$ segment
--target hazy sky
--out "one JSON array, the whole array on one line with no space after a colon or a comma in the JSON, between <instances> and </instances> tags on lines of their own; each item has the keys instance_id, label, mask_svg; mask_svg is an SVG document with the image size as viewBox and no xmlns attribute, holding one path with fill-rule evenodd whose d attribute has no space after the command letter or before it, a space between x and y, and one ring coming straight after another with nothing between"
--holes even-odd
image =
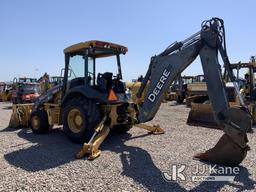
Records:
<instances>
[{"instance_id":1,"label":"hazy sky","mask_svg":"<svg viewBox=\"0 0 256 192\"><path fill-rule=\"evenodd\" d=\"M193 1L185 0L103 0L37 0L0 0L0 63L1 67L0 74L0 81L7 80L11 80L16 76L34 76L38 77L47 71L50 75L59 75L61 69L64 65L64 58L63 49L72 44L93 39L110 41L126 45L129 49L128 53L122 57L123 75L125 80L129 80L137 77L141 74L145 74L149 63L150 57L161 52L170 44L175 41L182 41L200 29L201 22L212 17L221 17L225 22L228 54L231 62L248 61L251 55L256 55L256 24L255 19L256 1L252 0L245 1L219 0L210 1L204 0ZM198 74L202 73L201 67L199 62L194 62L183 74Z\"/></svg>"}]
</instances>

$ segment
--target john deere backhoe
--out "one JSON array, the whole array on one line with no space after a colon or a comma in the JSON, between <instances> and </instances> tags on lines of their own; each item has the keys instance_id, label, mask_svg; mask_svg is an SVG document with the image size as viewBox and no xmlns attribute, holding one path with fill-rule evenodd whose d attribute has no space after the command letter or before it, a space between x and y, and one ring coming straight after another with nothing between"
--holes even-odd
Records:
<instances>
[{"instance_id":1,"label":"john deere backhoe","mask_svg":"<svg viewBox=\"0 0 256 192\"><path fill-rule=\"evenodd\" d=\"M124 83L121 81L122 77L120 59L120 55L126 53L128 49L123 46L111 43L100 41L90 41L76 44L65 49L65 69L63 85L50 90L40 97L33 106L17 105L13 106L14 114L11 119L18 124L28 124L35 133L42 133L48 131L52 124L63 124L63 130L72 141L79 142L85 142L82 149L77 155L78 159L88 154L90 160L100 156L99 146L107 136L111 129L116 129L123 132L129 130L132 126L136 126L149 130L154 133L163 133L164 131L158 126L151 126L143 124L153 119L159 108L164 94L174 79L199 56L201 60L210 99L214 110L214 114L219 124L223 125L224 134L214 148L202 153L196 154L194 157L202 160L229 165L238 165L245 157L248 150L246 131L250 126L250 117L245 111L238 108L231 108L229 105L220 72L220 66L218 62L218 52L220 53L231 80L234 80L234 78L226 52L224 27L222 19L214 18L204 22L203 21L201 30L184 41L174 43L161 53L151 58L148 70L137 93L137 98L134 102L126 96ZM114 75L110 72L100 73L96 74L96 61L101 58L110 56L115 56L118 70L118 74ZM58 101L54 96L61 98ZM23 111L31 111L32 111L26 114ZM144 93L145 98L141 99ZM26 121L26 116L30 118Z\"/></svg>"}]
</instances>

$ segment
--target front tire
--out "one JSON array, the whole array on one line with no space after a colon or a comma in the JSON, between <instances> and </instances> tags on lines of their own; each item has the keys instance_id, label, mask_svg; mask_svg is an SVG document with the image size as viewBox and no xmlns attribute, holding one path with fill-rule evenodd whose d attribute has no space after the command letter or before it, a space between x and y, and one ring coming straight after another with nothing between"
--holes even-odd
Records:
<instances>
[{"instance_id":1,"label":"front tire","mask_svg":"<svg viewBox=\"0 0 256 192\"><path fill-rule=\"evenodd\" d=\"M49 131L50 127L48 120L48 116L46 111L44 110L38 110L36 111L35 111L31 114L30 119L30 128L32 129L33 133L40 134L47 133Z\"/></svg>"},{"instance_id":2,"label":"front tire","mask_svg":"<svg viewBox=\"0 0 256 192\"><path fill-rule=\"evenodd\" d=\"M81 143L88 142L92 136L96 127L98 124L100 120L99 110L98 107L95 102L85 99L87 98L78 97L70 100L66 102L66 105L64 106L63 117L63 130L70 140L76 143Z\"/></svg>"}]
</instances>

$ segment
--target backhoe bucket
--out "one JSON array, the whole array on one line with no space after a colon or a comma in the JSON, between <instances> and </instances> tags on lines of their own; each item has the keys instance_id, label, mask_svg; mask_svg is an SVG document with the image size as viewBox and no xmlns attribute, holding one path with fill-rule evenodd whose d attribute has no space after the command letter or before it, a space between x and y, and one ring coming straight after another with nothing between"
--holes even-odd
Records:
<instances>
[{"instance_id":1,"label":"backhoe bucket","mask_svg":"<svg viewBox=\"0 0 256 192\"><path fill-rule=\"evenodd\" d=\"M9 127L15 128L22 127L28 127L29 125L29 120L32 109L33 104L13 104L12 109L12 113L11 118L9 122Z\"/></svg>"},{"instance_id":2,"label":"backhoe bucket","mask_svg":"<svg viewBox=\"0 0 256 192\"><path fill-rule=\"evenodd\" d=\"M229 166L236 166L240 164L246 156L249 149L249 147L247 147L243 149L238 145L226 134L224 134L220 139L216 145L211 149L210 149L203 153L199 153L195 155L194 154L194 158L204 161L207 161L219 164L221 164Z\"/></svg>"},{"instance_id":3,"label":"backhoe bucket","mask_svg":"<svg viewBox=\"0 0 256 192\"><path fill-rule=\"evenodd\" d=\"M202 160L230 166L235 166L240 164L246 156L249 149L249 147L247 144L248 141L246 133L251 127L251 119L250 115L246 112L237 107L233 107L228 109L228 110L225 114L225 120L223 123L223 128L224 134L213 148L203 153L196 154L194 157Z\"/></svg>"},{"instance_id":4,"label":"backhoe bucket","mask_svg":"<svg viewBox=\"0 0 256 192\"><path fill-rule=\"evenodd\" d=\"M220 127L216 122L214 118L212 107L210 104L198 103L191 103L191 109L188 116L187 123L188 125L197 126L207 127L214 128L220 128Z\"/></svg>"}]
</instances>

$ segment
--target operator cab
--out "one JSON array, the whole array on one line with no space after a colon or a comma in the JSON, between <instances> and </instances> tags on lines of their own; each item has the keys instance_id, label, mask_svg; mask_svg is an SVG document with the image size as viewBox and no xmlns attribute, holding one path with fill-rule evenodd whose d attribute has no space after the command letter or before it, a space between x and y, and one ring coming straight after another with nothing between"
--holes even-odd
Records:
<instances>
[{"instance_id":1,"label":"operator cab","mask_svg":"<svg viewBox=\"0 0 256 192\"><path fill-rule=\"evenodd\" d=\"M129 50L124 46L108 42L100 41L88 41L73 45L64 49L65 57L65 70L63 82L62 96L63 98L71 92L74 92L74 87L77 90L87 97L94 99L98 99L104 102L107 102L111 100L118 100L125 97L125 85L122 81L122 75L120 58L120 54L125 54ZM116 68L117 73L115 74L111 71L100 72L100 69L109 65L109 59L112 65L116 62L117 70ZM102 63L102 59L105 62L107 63ZM114 98L112 97L114 93Z\"/></svg>"},{"instance_id":2,"label":"operator cab","mask_svg":"<svg viewBox=\"0 0 256 192\"><path fill-rule=\"evenodd\" d=\"M60 85L61 85L63 81L63 77L59 76L52 76L50 80L50 81L53 86Z\"/></svg>"}]
</instances>

